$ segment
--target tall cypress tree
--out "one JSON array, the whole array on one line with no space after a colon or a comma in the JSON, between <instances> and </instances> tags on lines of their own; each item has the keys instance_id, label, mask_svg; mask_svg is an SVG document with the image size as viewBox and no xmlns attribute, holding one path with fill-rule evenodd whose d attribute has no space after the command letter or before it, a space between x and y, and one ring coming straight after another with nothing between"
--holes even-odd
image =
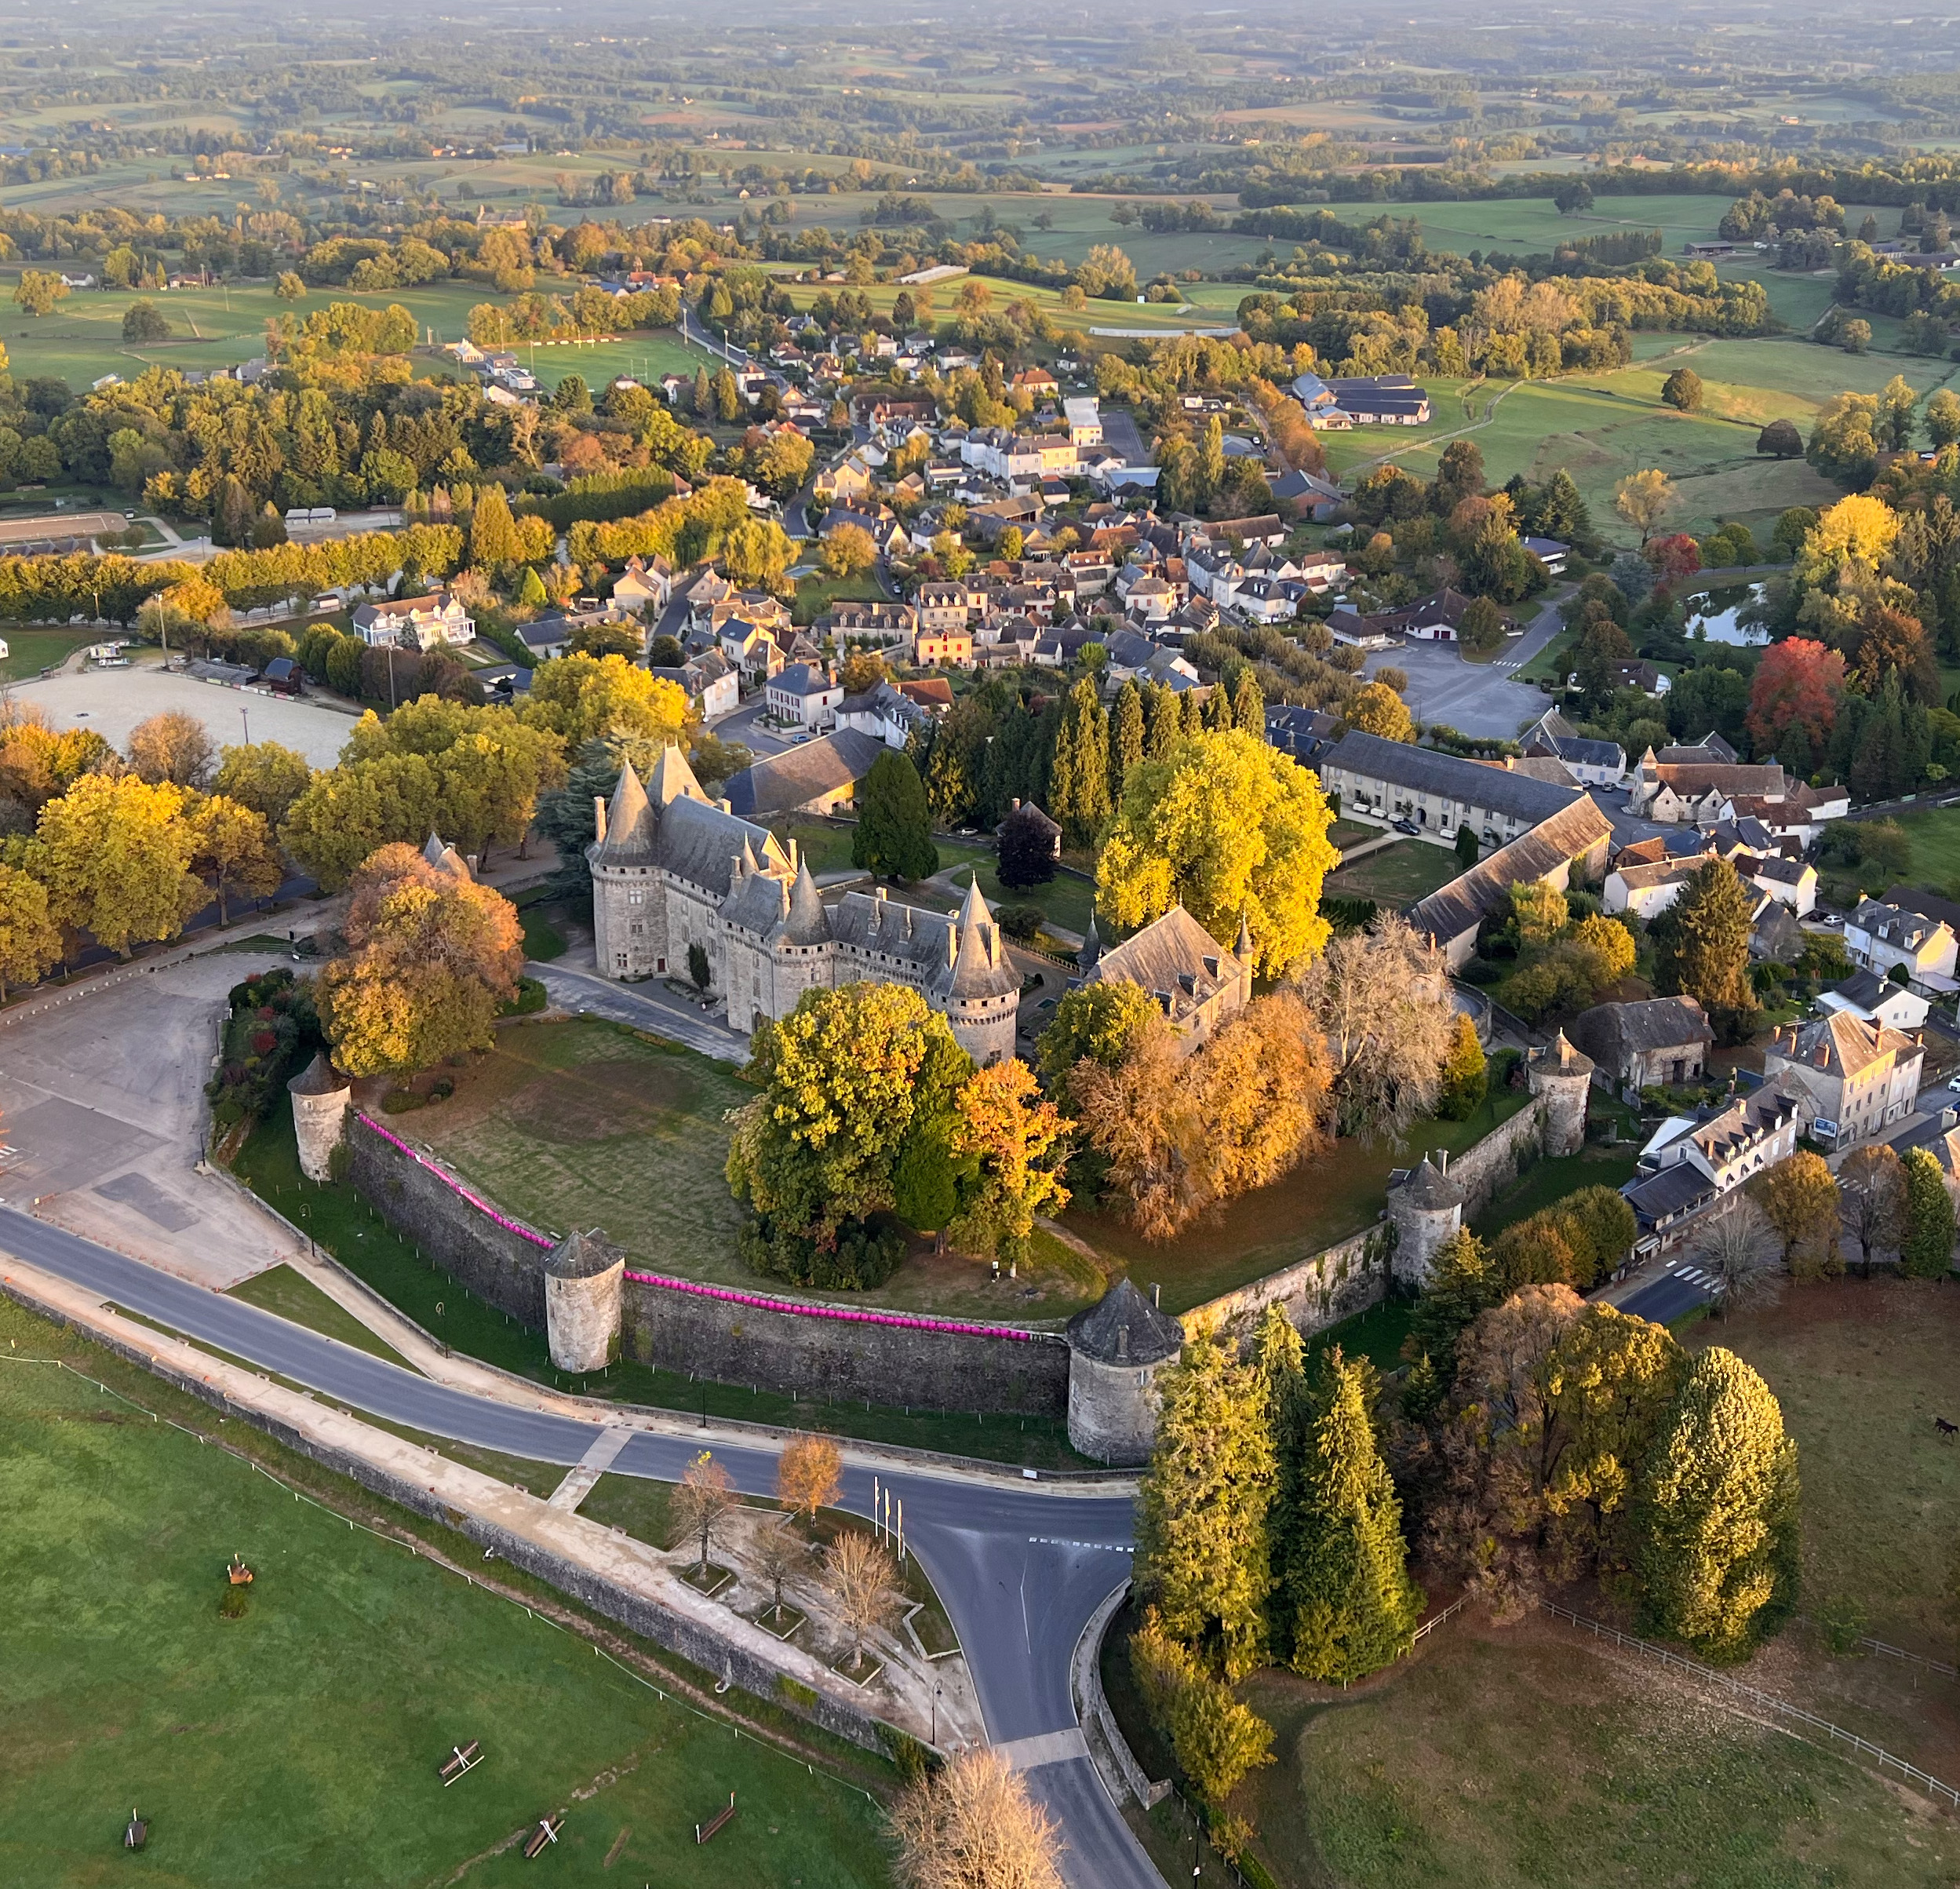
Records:
<instances>
[{"instance_id":1,"label":"tall cypress tree","mask_svg":"<svg viewBox=\"0 0 1960 1889\"><path fill-rule=\"evenodd\" d=\"M1634 1515L1634 1564L1649 1625L1716 1660L1742 1659L1794 1610L1798 1586L1798 1487L1796 1446L1784 1433L1780 1405L1761 1377L1734 1354L1712 1346L1694 1358L1645 1465Z\"/></svg>"},{"instance_id":2,"label":"tall cypress tree","mask_svg":"<svg viewBox=\"0 0 1960 1889\"><path fill-rule=\"evenodd\" d=\"M1138 1501L1136 1571L1144 1599L1158 1606L1166 1632L1237 1679L1262 1662L1266 1649L1266 1606L1272 1584L1266 1519L1275 1475L1275 1461L1264 1388L1258 1370L1233 1360L1208 1330L1189 1340L1179 1365L1164 1375L1157 1437Z\"/></svg>"},{"instance_id":3,"label":"tall cypress tree","mask_svg":"<svg viewBox=\"0 0 1960 1889\"><path fill-rule=\"evenodd\" d=\"M1462 1332L1499 1298L1499 1287L1477 1236L1465 1227L1448 1239L1433 1257L1430 1277L1412 1314L1409 1349L1418 1357L1426 1356L1441 1382L1447 1387L1454 1379L1456 1340Z\"/></svg>"},{"instance_id":4,"label":"tall cypress tree","mask_svg":"<svg viewBox=\"0 0 1960 1889\"><path fill-rule=\"evenodd\" d=\"M1187 735L1201 733L1204 729L1204 705L1197 690L1192 689L1184 692L1180 700L1182 732Z\"/></svg>"},{"instance_id":5,"label":"tall cypress tree","mask_svg":"<svg viewBox=\"0 0 1960 1889\"><path fill-rule=\"evenodd\" d=\"M852 836L852 862L874 873L911 883L930 877L938 870L938 854L933 842L926 790L912 761L904 752L887 748L877 756L859 793L859 819Z\"/></svg>"},{"instance_id":6,"label":"tall cypress tree","mask_svg":"<svg viewBox=\"0 0 1960 1889\"><path fill-rule=\"evenodd\" d=\"M1399 1501L1379 1452L1364 1398L1369 1375L1361 1364L1348 1362L1338 1347L1328 1355L1313 1394L1302 1464L1299 1532L1284 1574L1286 1597L1291 1615L1294 1668L1307 1676L1331 1682L1357 1679L1393 1661L1410 1646L1425 1598L1408 1576Z\"/></svg>"},{"instance_id":7,"label":"tall cypress tree","mask_svg":"<svg viewBox=\"0 0 1960 1889\"><path fill-rule=\"evenodd\" d=\"M1047 811L1062 826L1069 844L1079 848L1093 845L1111 814L1108 721L1093 681L1085 677L1069 692L1057 731L1048 785Z\"/></svg>"},{"instance_id":8,"label":"tall cypress tree","mask_svg":"<svg viewBox=\"0 0 1960 1889\"><path fill-rule=\"evenodd\" d=\"M1142 691L1146 720L1145 753L1149 759L1160 759L1168 754L1183 733L1182 704L1177 695L1166 684L1150 684Z\"/></svg>"},{"instance_id":9,"label":"tall cypress tree","mask_svg":"<svg viewBox=\"0 0 1960 1889\"><path fill-rule=\"evenodd\" d=\"M1276 1478L1266 1523L1271 1565L1282 1570L1295 1559L1299 1537L1303 1493L1302 1482L1308 1410L1303 1341L1282 1306L1276 1303L1267 1307L1255 1336L1252 1360L1263 1384L1276 1460ZM1284 1605L1270 1610L1270 1657L1282 1663L1291 1657L1292 1619Z\"/></svg>"},{"instance_id":10,"label":"tall cypress tree","mask_svg":"<svg viewBox=\"0 0 1960 1889\"><path fill-rule=\"evenodd\" d=\"M1752 901L1732 864L1717 858L1699 868L1675 903L1656 921L1651 933L1656 946L1657 988L1662 994L1692 995L1714 1019L1725 1041L1737 1041L1759 1008L1747 971Z\"/></svg>"},{"instance_id":11,"label":"tall cypress tree","mask_svg":"<svg viewBox=\"0 0 1960 1889\"><path fill-rule=\"evenodd\" d=\"M1109 728L1109 762L1110 798L1113 807L1120 802L1124 783L1131 769L1143 758L1145 749L1145 718L1142 693L1134 677L1124 682L1111 713Z\"/></svg>"},{"instance_id":12,"label":"tall cypress tree","mask_svg":"<svg viewBox=\"0 0 1960 1889\"><path fill-rule=\"evenodd\" d=\"M1264 698L1253 667L1248 663L1240 669L1232 689L1232 705L1233 723L1238 728L1263 737L1265 728Z\"/></svg>"},{"instance_id":13,"label":"tall cypress tree","mask_svg":"<svg viewBox=\"0 0 1960 1889\"><path fill-rule=\"evenodd\" d=\"M1230 731L1234 725L1231 700L1228 691L1222 682L1212 688L1204 704L1202 713L1204 728L1211 731Z\"/></svg>"},{"instance_id":14,"label":"tall cypress tree","mask_svg":"<svg viewBox=\"0 0 1960 1889\"><path fill-rule=\"evenodd\" d=\"M1951 1267L1956 1231L1955 1209L1937 1161L1925 1149L1911 1150L1905 1156L1907 1231L1900 1256L1904 1271L1914 1277L1942 1278Z\"/></svg>"}]
</instances>

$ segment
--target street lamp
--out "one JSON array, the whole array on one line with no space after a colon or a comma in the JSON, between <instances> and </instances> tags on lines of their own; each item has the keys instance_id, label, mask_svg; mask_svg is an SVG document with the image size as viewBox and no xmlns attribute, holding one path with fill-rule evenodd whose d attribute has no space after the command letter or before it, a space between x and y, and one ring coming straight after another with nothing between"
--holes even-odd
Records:
<instances>
[{"instance_id":1,"label":"street lamp","mask_svg":"<svg viewBox=\"0 0 1960 1889\"><path fill-rule=\"evenodd\" d=\"M244 727L244 741L246 746L250 746L249 710L241 706L241 715Z\"/></svg>"}]
</instances>

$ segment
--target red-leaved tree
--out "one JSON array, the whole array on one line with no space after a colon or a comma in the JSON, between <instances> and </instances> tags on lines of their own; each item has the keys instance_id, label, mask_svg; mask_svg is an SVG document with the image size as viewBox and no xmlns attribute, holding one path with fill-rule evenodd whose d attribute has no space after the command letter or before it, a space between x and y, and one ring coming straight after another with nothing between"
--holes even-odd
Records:
<instances>
[{"instance_id":1,"label":"red-leaved tree","mask_svg":"<svg viewBox=\"0 0 1960 1889\"><path fill-rule=\"evenodd\" d=\"M1701 567L1700 546L1692 535L1682 532L1657 538L1647 543L1644 553L1659 585L1670 587L1694 575Z\"/></svg>"},{"instance_id":2,"label":"red-leaved tree","mask_svg":"<svg viewBox=\"0 0 1960 1889\"><path fill-rule=\"evenodd\" d=\"M1821 753L1831 731L1844 688L1845 666L1842 655L1818 642L1793 637L1772 644L1764 651L1755 672L1746 724L1759 753L1772 751L1793 726L1803 728L1813 753Z\"/></svg>"}]
</instances>

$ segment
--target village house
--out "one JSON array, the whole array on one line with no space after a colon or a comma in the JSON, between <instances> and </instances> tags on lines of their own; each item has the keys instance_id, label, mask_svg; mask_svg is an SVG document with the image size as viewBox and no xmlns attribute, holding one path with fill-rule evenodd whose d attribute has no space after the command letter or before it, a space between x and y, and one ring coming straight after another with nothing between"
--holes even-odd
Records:
<instances>
[{"instance_id":1,"label":"village house","mask_svg":"<svg viewBox=\"0 0 1960 1889\"><path fill-rule=\"evenodd\" d=\"M730 617L720 625L720 652L749 682L766 681L782 669L785 658L771 630L739 617Z\"/></svg>"},{"instance_id":2,"label":"village house","mask_svg":"<svg viewBox=\"0 0 1960 1889\"><path fill-rule=\"evenodd\" d=\"M1775 763L1755 764L1708 760L1671 762L1657 756L1651 746L1637 765L1630 790L1628 811L1632 816L1662 824L1713 825L1736 816L1732 803L1737 797L1780 804L1786 797L1787 782L1782 766Z\"/></svg>"},{"instance_id":3,"label":"village house","mask_svg":"<svg viewBox=\"0 0 1960 1889\"><path fill-rule=\"evenodd\" d=\"M1251 998L1254 961L1252 940L1242 918L1235 950L1227 951L1179 903L1120 945L1103 951L1093 918L1078 959L1081 983L1125 981L1136 985L1153 999L1175 1034L1180 1054L1189 1054L1243 1011Z\"/></svg>"},{"instance_id":4,"label":"village house","mask_svg":"<svg viewBox=\"0 0 1960 1889\"><path fill-rule=\"evenodd\" d=\"M425 652L439 646L466 644L475 638L476 625L461 602L446 590L410 598L396 598L359 605L352 614L354 630L370 647L409 647Z\"/></svg>"},{"instance_id":5,"label":"village house","mask_svg":"<svg viewBox=\"0 0 1960 1889\"><path fill-rule=\"evenodd\" d=\"M1339 797L1341 812L1349 819L1384 826L1405 819L1426 839L1453 845L1457 832L1467 823L1487 847L1503 846L1584 797L1578 790L1538 781L1518 772L1352 731L1329 753L1321 769L1324 789Z\"/></svg>"},{"instance_id":6,"label":"village house","mask_svg":"<svg viewBox=\"0 0 1960 1889\"><path fill-rule=\"evenodd\" d=\"M734 667L719 650L712 650L694 656L677 668L654 667L650 672L657 677L672 681L686 692L691 706L703 720L712 722L739 706L739 679Z\"/></svg>"},{"instance_id":7,"label":"village house","mask_svg":"<svg viewBox=\"0 0 1960 1889\"><path fill-rule=\"evenodd\" d=\"M971 669L975 665L975 640L971 632L963 629L927 632L922 628L915 636L913 660L917 667Z\"/></svg>"},{"instance_id":8,"label":"village house","mask_svg":"<svg viewBox=\"0 0 1960 1889\"><path fill-rule=\"evenodd\" d=\"M1926 997L1874 972L1863 969L1819 994L1818 1006L1827 1012L1848 1011L1869 1025L1882 1025L1904 1034L1915 1031L1923 1027L1931 1007Z\"/></svg>"},{"instance_id":9,"label":"village house","mask_svg":"<svg viewBox=\"0 0 1960 1889\"><path fill-rule=\"evenodd\" d=\"M637 614L650 607L664 611L671 596L672 574L665 559L643 560L636 556L628 560L625 569L613 583L612 601L621 610Z\"/></svg>"},{"instance_id":10,"label":"village house","mask_svg":"<svg viewBox=\"0 0 1960 1889\"><path fill-rule=\"evenodd\" d=\"M801 662L785 666L766 683L767 710L780 722L811 731L819 731L832 725L844 692L827 667L822 665Z\"/></svg>"},{"instance_id":11,"label":"village house","mask_svg":"<svg viewBox=\"0 0 1960 1889\"><path fill-rule=\"evenodd\" d=\"M1653 1086L1678 1086L1701 1081L1714 1041L1713 1032L1699 1002L1691 996L1677 996L1597 1005L1581 1013L1568 1029L1569 1037L1620 1089L1636 1091Z\"/></svg>"},{"instance_id":12,"label":"village house","mask_svg":"<svg viewBox=\"0 0 1960 1889\"><path fill-rule=\"evenodd\" d=\"M1739 853L1732 862L1747 882L1790 908L1799 918L1808 915L1815 908L1817 881L1816 870L1805 861L1777 855L1760 857Z\"/></svg>"},{"instance_id":13,"label":"village house","mask_svg":"<svg viewBox=\"0 0 1960 1889\"><path fill-rule=\"evenodd\" d=\"M1805 1111L1799 1099L1774 1086L1773 1076L1763 1087L1705 1121L1677 1117L1666 1122L1641 1152L1641 1173L1620 1189L1635 1213L1642 1238L1635 1249L1644 1256L1677 1246L1687 1237L1689 1223L1734 1188L1794 1154Z\"/></svg>"},{"instance_id":14,"label":"village house","mask_svg":"<svg viewBox=\"0 0 1960 1889\"><path fill-rule=\"evenodd\" d=\"M790 813L831 814L849 804L884 744L874 737L855 730L840 730L759 760L724 783L723 791L731 810L745 818L766 820Z\"/></svg>"},{"instance_id":15,"label":"village house","mask_svg":"<svg viewBox=\"0 0 1960 1889\"><path fill-rule=\"evenodd\" d=\"M1646 921L1675 903L1695 873L1715 856L1711 852L1690 855L1629 862L1623 855L1616 859L1605 880L1602 896L1602 910L1612 915L1630 911Z\"/></svg>"},{"instance_id":16,"label":"village house","mask_svg":"<svg viewBox=\"0 0 1960 1889\"><path fill-rule=\"evenodd\" d=\"M1549 709L1518 738L1525 757L1547 756L1561 761L1577 781L1588 786L1617 786L1626 773L1625 752L1618 742L1580 736L1556 709Z\"/></svg>"},{"instance_id":17,"label":"village house","mask_svg":"<svg viewBox=\"0 0 1960 1889\"><path fill-rule=\"evenodd\" d=\"M1777 1029L1765 1054L1765 1081L1801 1089L1807 1102L1812 1136L1829 1147L1847 1147L1913 1112L1920 1084L1924 1051L1911 1037L1882 1023L1867 1023L1849 1010L1838 1010L1814 1022Z\"/></svg>"},{"instance_id":18,"label":"village house","mask_svg":"<svg viewBox=\"0 0 1960 1889\"><path fill-rule=\"evenodd\" d=\"M1943 921L1873 899L1865 899L1846 921L1845 932L1845 950L1855 964L1883 975L1902 966L1909 983L1925 985L1940 994L1954 988L1954 973L1960 946L1953 930Z\"/></svg>"}]
</instances>

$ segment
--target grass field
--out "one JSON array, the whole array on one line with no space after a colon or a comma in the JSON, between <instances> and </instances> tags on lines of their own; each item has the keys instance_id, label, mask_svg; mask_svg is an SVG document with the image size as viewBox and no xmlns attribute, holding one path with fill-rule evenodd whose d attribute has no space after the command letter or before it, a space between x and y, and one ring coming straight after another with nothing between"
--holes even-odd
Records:
<instances>
[{"instance_id":1,"label":"grass field","mask_svg":"<svg viewBox=\"0 0 1960 1889\"><path fill-rule=\"evenodd\" d=\"M77 649L95 640L93 633L87 631L9 628L3 638L8 646L8 655L0 658L0 680L12 680L37 676L42 669L56 666Z\"/></svg>"},{"instance_id":2,"label":"grass field","mask_svg":"<svg viewBox=\"0 0 1960 1889\"><path fill-rule=\"evenodd\" d=\"M716 1881L746 1885L873 1885L887 1879L876 1811L863 1796L658 1695L562 1630L288 1493L235 1458L53 1368L17 1361L77 1346L8 1304L0 1323L18 1348L0 1377L0 1483L9 1519L0 1557L11 1599L0 1633L0 1876L23 1884L97 1883L115 1869L206 1889L258 1884L494 1885L530 1879L510 1836L545 1811L570 1813L552 1866L569 1879L596 1880L607 1855L647 1883L697 1884L690 1825L737 1791L745 1811L716 1842ZM236 1550L256 1572L244 1617L220 1618L223 1565ZM483 1767L445 1790L435 1768L451 1744L480 1741ZM141 1860L118 1859L122 1825L134 1805L151 1822Z\"/></svg>"},{"instance_id":3,"label":"grass field","mask_svg":"<svg viewBox=\"0 0 1960 1889\"><path fill-rule=\"evenodd\" d=\"M1176 1315L1243 1284L1303 1260L1374 1223L1380 1212L1390 1169L1419 1161L1425 1152L1444 1147L1457 1154L1528 1104L1529 1097L1520 1091L1496 1091L1467 1122L1421 1122L1400 1148L1342 1140L1326 1158L1305 1164L1274 1184L1233 1201L1219 1216L1188 1229L1167 1246L1153 1245L1110 1216L1071 1207L1063 1222L1142 1285L1161 1283L1163 1309Z\"/></svg>"},{"instance_id":4,"label":"grass field","mask_svg":"<svg viewBox=\"0 0 1960 1889\"><path fill-rule=\"evenodd\" d=\"M406 1361L391 1347L290 1265L280 1264L229 1288L227 1294L392 1362L406 1366Z\"/></svg>"},{"instance_id":5,"label":"grass field","mask_svg":"<svg viewBox=\"0 0 1960 1889\"><path fill-rule=\"evenodd\" d=\"M1948 889L1960 881L1960 808L1929 809L1900 816L1911 842L1911 869L1908 877L1932 888Z\"/></svg>"},{"instance_id":6,"label":"grass field","mask_svg":"<svg viewBox=\"0 0 1960 1889\"><path fill-rule=\"evenodd\" d=\"M1623 1143L1621 1153L1590 1146L1575 1154L1538 1161L1514 1185L1492 1202L1474 1223L1474 1231L1485 1240L1579 1189L1600 1184L1616 1189L1633 1177L1637 1169L1636 1147Z\"/></svg>"},{"instance_id":7,"label":"grass field","mask_svg":"<svg viewBox=\"0 0 1960 1889\"><path fill-rule=\"evenodd\" d=\"M1372 899L1383 906L1398 909L1420 899L1459 875L1462 869L1452 850L1410 838L1383 848L1339 870L1326 879L1325 895Z\"/></svg>"},{"instance_id":8,"label":"grass field","mask_svg":"<svg viewBox=\"0 0 1960 1889\"><path fill-rule=\"evenodd\" d=\"M1256 1853L1284 1889L1820 1889L1842 1884L1917 1889L1951 1883L1960 1851L1953 1825L1848 1760L1701 1700L1663 1674L1623 1664L1539 1618L1506 1631L1486 1626L1472 1613L1441 1628L1414 1656L1367 1687L1342 1694L1275 1673L1251 1682L1246 1696L1276 1727L1275 1762L1240 1792L1261 1833Z\"/></svg>"},{"instance_id":9,"label":"grass field","mask_svg":"<svg viewBox=\"0 0 1960 1889\"><path fill-rule=\"evenodd\" d=\"M1953 1361L1960 1346L1960 1289L1947 1283L1848 1278L1790 1289L1781 1304L1696 1327L1696 1339L1731 1348L1760 1369L1782 1403L1787 1427L1798 1442L1804 1493L1804 1574L1807 1606L1834 1597L1856 1597L1869 1611L1871 1633L1949 1662L1954 1659L1953 1576L1960 1505L1960 1450L1943 1444L1933 1423L1956 1401Z\"/></svg>"}]
</instances>

